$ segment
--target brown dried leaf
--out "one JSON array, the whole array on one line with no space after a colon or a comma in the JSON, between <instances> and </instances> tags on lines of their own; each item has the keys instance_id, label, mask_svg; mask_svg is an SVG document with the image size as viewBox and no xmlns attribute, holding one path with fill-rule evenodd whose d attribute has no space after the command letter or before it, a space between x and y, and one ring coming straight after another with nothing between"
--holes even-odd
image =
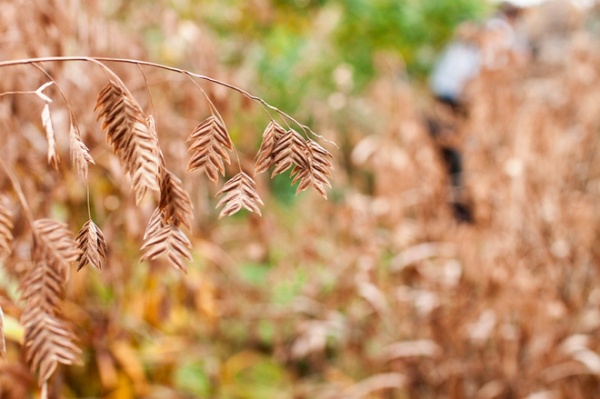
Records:
<instances>
[{"instance_id":1,"label":"brown dried leaf","mask_svg":"<svg viewBox=\"0 0 600 399\"><path fill-rule=\"evenodd\" d=\"M218 218L229 216L236 213L243 208L261 215L260 209L257 204L264 205L257 192L255 182L250 176L243 172L240 172L226 183L216 196L224 196L217 205L217 208L224 206Z\"/></svg>"},{"instance_id":2,"label":"brown dried leaf","mask_svg":"<svg viewBox=\"0 0 600 399\"><path fill-rule=\"evenodd\" d=\"M80 252L77 259L78 265L77 271L81 269L88 263L97 269L101 271L104 263L106 262L107 252L107 245L103 233L94 222L90 218L83 226L76 239Z\"/></svg>"},{"instance_id":3,"label":"brown dried leaf","mask_svg":"<svg viewBox=\"0 0 600 399\"><path fill-rule=\"evenodd\" d=\"M221 120L212 114L211 116L197 126L187 139L191 144L188 152L192 154L188 164L187 171L192 171L198 169L203 169L209 179L214 182L218 182L218 174L224 175L225 171L224 162L230 163L230 158L227 150L233 150L233 144L225 127Z\"/></svg>"},{"instance_id":4,"label":"brown dried leaf","mask_svg":"<svg viewBox=\"0 0 600 399\"><path fill-rule=\"evenodd\" d=\"M12 249L11 246L13 239L12 228L13 230L13 218L14 216L11 208L10 207L10 201L4 196L0 194L0 257L4 257L10 253Z\"/></svg>"},{"instance_id":5,"label":"brown dried leaf","mask_svg":"<svg viewBox=\"0 0 600 399\"><path fill-rule=\"evenodd\" d=\"M259 149L256 156L255 171L255 175L263 172L273 165L273 150L276 142L286 133L285 129L275 122L271 120L263 133L263 138Z\"/></svg>"},{"instance_id":6,"label":"brown dried leaf","mask_svg":"<svg viewBox=\"0 0 600 399\"><path fill-rule=\"evenodd\" d=\"M191 261L192 259L189 250L191 243L183 232L177 227L173 225L165 225L156 229L151 229L150 233L141 249L142 253L142 257L139 261L153 260L159 257L166 257L170 264L176 268L186 272L185 260Z\"/></svg>"},{"instance_id":7,"label":"brown dried leaf","mask_svg":"<svg viewBox=\"0 0 600 399\"><path fill-rule=\"evenodd\" d=\"M58 169L58 165L60 162L59 157L56 151L56 146L55 135L49 107L48 103L46 103L42 111L41 115L42 123L44 127L46 132L46 136L48 144L47 156L48 162L56 170Z\"/></svg>"},{"instance_id":8,"label":"brown dried leaf","mask_svg":"<svg viewBox=\"0 0 600 399\"><path fill-rule=\"evenodd\" d=\"M76 167L79 177L85 181L88 175L88 163L96 164L95 163L89 152L88 147L83 142L78 128L73 124L71 124L70 131L70 151L73 164Z\"/></svg>"},{"instance_id":9,"label":"brown dried leaf","mask_svg":"<svg viewBox=\"0 0 600 399\"><path fill-rule=\"evenodd\" d=\"M141 108L126 88L118 82L110 81L108 85L102 90L98 96L95 108L98 112L98 119L103 118L102 129L106 131L107 139L125 170L132 178L137 204L141 201L147 190L159 191L160 152L156 135L148 125L148 121Z\"/></svg>"}]
</instances>

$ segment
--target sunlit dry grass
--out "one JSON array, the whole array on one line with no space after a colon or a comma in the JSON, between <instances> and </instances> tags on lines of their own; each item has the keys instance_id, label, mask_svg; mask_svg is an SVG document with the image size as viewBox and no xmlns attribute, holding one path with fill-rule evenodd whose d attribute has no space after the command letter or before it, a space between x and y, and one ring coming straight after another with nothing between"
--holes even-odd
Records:
<instances>
[{"instance_id":1,"label":"sunlit dry grass","mask_svg":"<svg viewBox=\"0 0 600 399\"><path fill-rule=\"evenodd\" d=\"M76 325L85 365L59 369L52 388L66 397L271 398L591 398L600 396L600 300L599 203L600 54L597 37L573 22L564 33L564 56L484 72L471 86L469 117L451 120L455 127L448 139L464 156L464 195L474 208L475 224L459 224L452 218L447 178L437 145L428 135L424 119L437 112L422 92L397 75L401 66L383 54L379 77L362 98L347 98L347 107L318 115L319 131L330 132L341 149L334 153L336 172L327 202L314 193L302 196L293 207L281 206L268 191L268 175L255 178L265 206L262 218L252 215L217 221L215 188L198 178L184 179L196 212L191 237L193 259L184 278L156 262L139 263L139 247L153 207L148 202L137 208L127 180L111 155L89 109L95 102L94 77L76 78L79 68L53 71L65 79L67 91L81 93L74 110L81 116L82 134L99 166L90 168L92 211L110 246L102 273L87 267L73 274L63 311ZM59 175L46 165L43 128L30 126L24 121L40 119L29 98L0 98L0 130L13 132L0 147L4 161L38 178L23 188L37 212L60 215L75 226L86 221L85 190L76 184L76 171L61 163ZM161 95L154 98L158 130L167 161L177 175L184 175L185 139L207 106L194 86L147 71ZM0 398L23 398L37 388L20 354L19 327L14 325L21 312L16 289L29 249L22 243L4 263L0 299L6 318L8 361L0 366ZM67 13L47 16L48 40L26 53L36 55L59 54L71 27L83 27ZM87 30L77 33L89 39L83 50L145 58L142 45L111 48L92 32L106 23L92 11ZM0 81L2 91L37 89L44 80L18 68L7 70ZM216 89L207 89L226 122L236 117L237 103ZM135 67L120 69L145 109L145 84ZM233 141L255 146L262 131L250 128ZM2 59L26 56L16 42L3 51ZM241 163L251 171L255 147L240 151ZM68 129L65 115L55 108L56 131ZM28 233L19 218L12 233L17 237ZM68 153L68 143L56 139L60 155ZM15 30L14 21L1 22ZM206 69L222 71L217 64Z\"/></svg>"}]
</instances>

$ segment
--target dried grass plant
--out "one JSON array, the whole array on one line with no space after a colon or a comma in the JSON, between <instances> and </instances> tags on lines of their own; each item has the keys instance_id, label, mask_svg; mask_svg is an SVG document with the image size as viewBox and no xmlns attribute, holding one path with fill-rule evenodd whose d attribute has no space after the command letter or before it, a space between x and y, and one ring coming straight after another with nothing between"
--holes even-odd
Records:
<instances>
[{"instance_id":1,"label":"dried grass plant","mask_svg":"<svg viewBox=\"0 0 600 399\"><path fill-rule=\"evenodd\" d=\"M50 63L84 62L91 67L100 66L109 81L98 95L95 107L108 143L124 171L130 178L136 204L140 204L149 191L159 192L160 199L144 233L141 261L162 258L176 268L186 272L186 262L192 260L189 250L193 246L180 227L191 229L193 213L192 202L178 177L168 169L158 139L153 116L146 114L123 82L107 63L125 63L162 69L229 88L259 103L270 116L272 112L286 123L296 123L306 134L311 130L263 100L233 85L205 76L163 65L127 59L80 57L48 57L35 59L23 59L0 62L0 68L28 65L40 70L50 80L37 89L19 94L32 94L44 101L41 117L47 140L47 163L56 170L60 162L49 104L54 101L43 91L53 84L68 108L70 152L77 176L88 185L88 167L95 162L81 137L74 112L64 92L42 65ZM93 222L88 204L88 218L75 240L65 224L51 219L35 219L33 210L21 188L23 176L17 176L11 165L0 160L0 165L11 183L33 235L31 265L22 281L22 299L26 302L20 320L25 329L24 345L32 371L37 373L45 397L48 382L59 364L72 364L78 360L80 352L75 343L73 334L61 318L61 306L71 263L77 261L79 270L89 263L101 272L107 257L108 245L102 230ZM290 128L286 130L270 117L270 122L265 133L265 141L256 155L258 162L256 168L262 171L273 167L273 176L292 168L293 184L300 180L298 192L312 186L326 198L325 186L329 186L331 162L327 150ZM206 96L212 114L194 129L190 136L188 173L199 168L212 181L217 183L220 175L225 176L225 163L231 164L228 152L235 149L222 119L210 98ZM239 172L225 184L216 196L221 198L216 207L223 207L220 217L233 215L243 208L260 215L259 205L264 205L257 192L254 180L242 170L238 160ZM1 246L5 253L14 245L12 233L13 223L9 206L4 204L1 213ZM271 130L283 133L273 139ZM1 95L16 94L16 92L5 92Z\"/></svg>"},{"instance_id":2,"label":"dried grass plant","mask_svg":"<svg viewBox=\"0 0 600 399\"><path fill-rule=\"evenodd\" d=\"M320 108L315 125L344 144L334 172L329 172L334 161L306 138L294 121L268 117L256 158L230 149L252 136L234 124L255 100L219 84L198 80L211 102L185 74L154 67L98 59L119 78L90 61L36 63L53 78L24 65L3 68L0 92L34 92L0 96L0 131L8 132L0 146L0 158L19 184L32 217L20 203L10 178L0 172L0 253L4 258L0 296L8 362L0 362L0 396L12 399L33 395L41 377L51 396L161 397L394 398L516 398L543 399L599 397L600 297L598 118L600 101L598 40L569 14L569 23L558 42L540 26L540 58L523 67L488 70L472 83L469 117L455 122L453 143L464 155L464 190L474 207L475 225L457 225L448 206L448 184L444 165L426 131L423 115L430 105L416 88L398 77L399 60L382 54L379 77L361 99L344 93L348 107L334 111ZM65 37L76 31L82 38L82 53L149 59L142 47L122 38L115 26L92 16L101 12L89 3L84 24L64 23L78 13L58 0L60 13L19 13L13 3L1 0L0 26L17 26L27 50L8 40L6 50L12 59L65 53ZM271 200L261 172L290 170L301 185L321 191L335 172L336 189L330 202L307 196L291 211L275 206L258 219L261 203ZM199 34L189 70L208 71L222 82L239 80L214 62L215 45ZM25 348L14 333L14 323L24 315L44 321L42 333ZM177 371L191 364L195 381L207 381L202 395L177 386ZM92 110L100 90L115 85L100 110L104 135ZM122 134L147 138L135 150L123 151ZM223 216L244 209L252 211L247 219L235 218L217 223L216 204ZM38 21L48 40L37 40L26 19ZM187 278L159 271L162 263L187 271ZM14 287L27 280L45 289L16 291ZM138 157L150 157L152 167L137 172ZM81 271L64 278L64 258ZM60 86L77 120L71 129L69 108L61 102ZM54 101L48 105L52 125L42 118L45 96ZM129 124L114 124L117 109L127 116ZM159 13L148 12L133 18L143 24ZM31 348L49 350L53 360L41 358ZM41 370L33 379L26 356ZM557 42L563 46L559 58L550 59ZM252 378L252 372L268 376L268 383ZM65 242L80 247L75 255L66 249ZM82 367L61 367L83 358ZM43 379L55 367L54 376L46 386ZM74 166L65 161L70 150ZM28 303L17 301L28 292Z\"/></svg>"},{"instance_id":3,"label":"dried grass plant","mask_svg":"<svg viewBox=\"0 0 600 399\"><path fill-rule=\"evenodd\" d=\"M597 34L585 29L582 21L562 33L560 56L551 60L542 55L557 44L543 34L537 44L541 55L523 65L513 64L485 71L470 86L471 103L467 117L454 120L452 144L460 148L465 164L463 190L473 205L475 224L457 224L448 205L448 183L444 164L427 132L424 117L432 108L415 88L398 77L395 58L384 55L380 76L364 99L348 99L348 108L322 123L332 129L338 124L361 139L350 138L348 159L354 164L340 172L335 182L349 181L335 202L321 205L316 216L314 202L298 205L307 218L301 226L248 226L242 237L252 237L246 256L258 246L279 266L268 273L267 284L276 286L295 278L302 281L301 286L285 285L292 293L283 305L275 294L260 287L246 294L254 306L242 313L229 299L222 303L225 319L241 318L252 333L247 345L255 345L255 353L264 351L294 371L294 385L287 397L318 398L591 398L600 396L600 320L599 185L599 79L600 57ZM264 340L265 316L276 329L269 340ZM299 235L320 240L294 240ZM284 257L275 253L288 245Z\"/></svg>"},{"instance_id":4,"label":"dried grass plant","mask_svg":"<svg viewBox=\"0 0 600 399\"><path fill-rule=\"evenodd\" d=\"M180 93L197 97L190 102L200 106L188 112L200 115L206 108L210 114L188 136L188 172L201 171L215 184L224 177L224 185L216 194L222 217L232 215L243 209L260 215L261 199L251 174L252 166L243 164L227 129L220 107L227 113L227 99L210 88L206 83L237 93L263 110L269 121L263 144L256 155L258 170L274 169L273 176L291 168L301 191L312 186L323 196L329 183L331 163L329 152L307 137L315 134L309 128L265 101L232 84L187 70L133 59L67 56L28 58L8 45L3 51L13 59L0 61L0 127L6 140L1 146L2 194L0 206L0 253L8 274L19 281L21 305L11 301L6 293L0 293L0 357L6 356L2 305L13 317L18 315L24 334L22 345L26 362L37 378L43 397L53 396L58 386L48 385L60 366L81 363L80 337L76 335L64 308L72 308L68 296L72 265L80 271L87 265L108 274L107 279L114 282L120 279L119 265L110 247L119 235L119 225L111 224L107 233L92 215L105 220L95 184L104 184L107 174L117 187L130 185L134 195L136 208L112 209L126 217L142 218L150 204L155 206L144 233L140 261L153 262L159 259L186 273L193 243L187 236L194 228L194 198L188 193L195 188L185 183L176 175L183 170L179 149L184 140L179 134L160 142L156 124L168 126L160 117L160 101L153 97L153 81L160 90L165 77L157 78L158 70L176 75L192 89L182 89ZM4 377L23 372L9 364L0 366L0 397L19 397L27 388L28 378L5 381ZM16 5L0 4L6 11L0 19L0 25L13 28L25 43L32 42L36 32L20 29L29 26L16 13ZM70 34L70 18L58 11L41 25L48 29L57 46ZM64 53L37 45L25 53L40 56L47 53ZM85 189L83 201L64 192L77 185ZM71 232L73 220L86 220L76 236ZM104 140L90 132L97 129L94 119L100 120ZM284 134L275 138L267 132L274 126ZM43 9L31 6L34 19L44 13ZM52 210L56 205L66 212L59 219ZM103 29L94 18L88 30ZM70 154L72 168L63 160L67 149ZM142 91L145 107L135 98ZM101 141L106 141L113 155L109 155ZM98 40L91 40L91 46L103 46ZM39 130L43 132L44 144L40 144ZM236 165L230 168L232 151ZM167 169L167 164L174 162L174 170ZM98 93L93 104L93 91ZM74 204L84 205L79 211ZM293 141L282 140L293 136Z\"/></svg>"},{"instance_id":5,"label":"dried grass plant","mask_svg":"<svg viewBox=\"0 0 600 399\"><path fill-rule=\"evenodd\" d=\"M310 278L302 297L311 304L310 316L299 311L298 318L306 323L295 334L287 355L336 373L311 397L334 398L344 391L345 397L494 398L592 398L600 395L599 253L598 131L599 123L598 37L576 23L562 34L560 56L551 60L541 56L558 42L543 35L538 43L540 55L523 65L510 62L503 67L485 70L471 85L468 117L455 120L453 142L461 150L465 164L465 191L474 207L476 220L474 226L456 224L451 214L443 162L425 130L423 113L414 103L419 94L389 70L375 83L370 97L381 112L377 134L364 137L354 148L351 156L356 165L372 172L371 191L349 195L339 218L332 216L337 231L331 247L311 248L321 255L314 263L327 262L336 280L335 288L328 287L325 279ZM583 22L582 16L569 13L553 17ZM313 234L326 234L327 229L313 227ZM326 357L333 351L335 360Z\"/></svg>"}]
</instances>

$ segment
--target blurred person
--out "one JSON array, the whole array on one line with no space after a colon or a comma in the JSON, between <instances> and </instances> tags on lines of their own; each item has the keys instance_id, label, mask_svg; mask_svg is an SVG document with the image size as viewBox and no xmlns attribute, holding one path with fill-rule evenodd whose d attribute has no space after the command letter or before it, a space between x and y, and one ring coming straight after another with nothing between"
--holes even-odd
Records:
<instances>
[{"instance_id":1,"label":"blurred person","mask_svg":"<svg viewBox=\"0 0 600 399\"><path fill-rule=\"evenodd\" d=\"M458 112L462 110L464 106L464 90L469 81L478 75L481 63L481 53L478 41L480 34L480 27L471 23L467 23L460 26L457 30L455 39L446 47L434 68L429 81L430 88L435 97L440 103L448 105L451 109Z\"/></svg>"},{"instance_id":2,"label":"blurred person","mask_svg":"<svg viewBox=\"0 0 600 399\"><path fill-rule=\"evenodd\" d=\"M434 116L427 119L428 131L446 168L451 188L449 202L455 219L460 222L472 223L474 219L472 210L465 199L462 190L462 158L460 152L447 140L454 132L459 119L467 116L467 106L465 89L469 82L479 74L481 66L481 53L480 49L481 27L472 23L465 23L457 29L454 40L448 45L435 65L429 80L430 89L436 101L434 105Z\"/></svg>"},{"instance_id":3,"label":"blurred person","mask_svg":"<svg viewBox=\"0 0 600 399\"><path fill-rule=\"evenodd\" d=\"M483 25L467 22L462 24L457 28L454 39L444 50L434 67L429 80L429 87L435 99L434 116L427 119L428 131L438 149L441 159L447 170L450 186L450 204L455 219L460 222L474 223L473 211L463 187L463 163L461 153L449 138L455 131L462 118L468 117L469 100L467 88L470 82L478 76L482 70L493 70L522 64L528 59L528 49L527 42L517 28L523 10L510 2L503 2L499 7L498 12Z\"/></svg>"},{"instance_id":4,"label":"blurred person","mask_svg":"<svg viewBox=\"0 0 600 399\"><path fill-rule=\"evenodd\" d=\"M527 40L518 26L523 13L523 9L509 2L502 2L497 12L484 25L479 25L472 22L465 22L457 27L454 39L446 46L434 67L429 80L429 88L438 102L449 106L453 110L464 114L468 102L467 87L470 82L479 75L482 69L498 69L510 66L512 61L521 64L529 58L529 48Z\"/></svg>"}]
</instances>

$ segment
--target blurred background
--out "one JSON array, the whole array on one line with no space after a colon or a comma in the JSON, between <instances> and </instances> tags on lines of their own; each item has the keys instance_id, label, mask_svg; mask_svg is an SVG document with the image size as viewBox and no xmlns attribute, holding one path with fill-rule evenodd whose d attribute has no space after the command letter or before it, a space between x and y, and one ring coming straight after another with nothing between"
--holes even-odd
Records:
<instances>
[{"instance_id":1,"label":"blurred background","mask_svg":"<svg viewBox=\"0 0 600 399\"><path fill-rule=\"evenodd\" d=\"M45 64L69 99L97 165L90 168L91 213L109 242L109 261L101 273L89 267L72 274L63 313L73 324L83 351L83 366L61 367L50 388L50 397L73 398L373 399L436 398L600 399L600 7L593 0L497 3L480 0L193 0L151 1L0 0L0 60L57 55L86 55L141 59L177 66L237 85L273 104L338 145L320 141L335 157L334 184L327 201L311 191L297 196L287 177L256 176L264 206L262 218L246 213L218 221L214 195L219 188L198 174L184 174L187 161L185 138L210 111L199 89L182 75L151 69L111 63L145 110L153 113L168 165L184 182L194 203L193 259L186 276L158 261L139 263L139 246L154 204L135 205L128 183L105 141L92 109L105 78L95 66L82 63ZM17 171L36 215L50 215L66 221L75 233L87 219L86 190L68 161L68 113L51 87L58 146L64 159L58 174L45 164L45 143L39 115L42 105L23 97L0 97L0 155ZM21 348L19 286L29 250L23 221L16 220L13 252L0 269L0 304L5 314L7 360L0 363L0 398L22 398L39 396L35 378L29 373ZM250 171L268 118L260 107L223 87L201 83L226 122L244 168ZM34 90L47 80L35 68L23 66L1 69L0 91ZM7 179L2 175L2 191L13 197ZM151 83L151 101L144 81Z\"/></svg>"}]
</instances>

